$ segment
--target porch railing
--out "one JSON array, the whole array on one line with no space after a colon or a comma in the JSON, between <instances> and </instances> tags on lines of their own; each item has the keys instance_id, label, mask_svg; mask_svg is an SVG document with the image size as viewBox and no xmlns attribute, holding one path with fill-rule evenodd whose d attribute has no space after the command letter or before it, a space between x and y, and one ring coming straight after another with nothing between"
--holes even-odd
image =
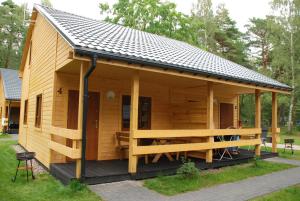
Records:
<instances>
[{"instance_id":1,"label":"porch railing","mask_svg":"<svg viewBox=\"0 0 300 201\"><path fill-rule=\"evenodd\" d=\"M195 151L223 148L236 146L259 145L261 144L261 128L250 128L248 129L208 129L186 130L137 130L133 132L133 139L139 139L154 138L158 139L171 138L190 138L188 137L197 138L206 138L214 136L238 135L241 136L254 136L250 139L243 139L235 141L206 142L202 142L175 144L156 145L142 146L134 146L132 150L133 155L155 154L162 153L174 152Z\"/></svg>"},{"instance_id":2,"label":"porch railing","mask_svg":"<svg viewBox=\"0 0 300 201\"><path fill-rule=\"evenodd\" d=\"M81 140L81 134L79 130L62 128L58 127L53 127L52 125L51 130L51 135L58 136L63 138L72 140L73 147L69 147L64 144L59 143L53 140L51 136L51 139L49 145L49 147L50 149L59 153L72 159L80 159L81 157L81 150L75 146L77 141L80 140Z\"/></svg>"}]
</instances>

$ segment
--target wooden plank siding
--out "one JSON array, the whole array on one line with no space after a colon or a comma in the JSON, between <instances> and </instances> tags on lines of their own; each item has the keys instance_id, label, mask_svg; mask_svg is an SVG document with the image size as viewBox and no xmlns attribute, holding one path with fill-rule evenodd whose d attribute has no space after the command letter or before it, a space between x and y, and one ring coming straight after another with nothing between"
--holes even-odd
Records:
<instances>
[{"instance_id":1,"label":"wooden plank siding","mask_svg":"<svg viewBox=\"0 0 300 201\"><path fill-rule=\"evenodd\" d=\"M4 90L4 88L2 76L0 76L0 116L0 131L3 132L4 126L2 124L2 118L4 118L8 117L7 111L6 108L9 107L9 103L11 108L12 107L19 108L20 106L20 102L18 101L12 101L6 100Z\"/></svg>"},{"instance_id":2,"label":"wooden plank siding","mask_svg":"<svg viewBox=\"0 0 300 201\"><path fill-rule=\"evenodd\" d=\"M79 158L80 143L68 148L66 138L79 140L81 136L80 123L77 131L67 130L68 98L69 90L80 90L80 65L88 66L89 62L82 60L71 60L69 56L72 49L68 44L44 18L38 14L32 35L32 56L30 65L28 55L24 70L21 72L23 81L22 92L20 127L20 134L19 141L27 150L37 152L37 158L48 168L50 163L61 162L66 162L66 156ZM238 96L243 92L250 92L244 86L239 88L239 93L234 92L234 86L229 89L219 90L226 84L222 83L218 84L211 82L211 88L218 88L213 92L213 96L208 99L208 87L206 80L192 79L192 77L182 77L171 74L166 75L155 72L139 70L140 74L139 81L139 96L151 97L151 135L155 136L157 130L165 135L177 134L177 136L187 135L196 130L209 128L213 132L220 127L220 103L233 103L233 117L234 127L238 126ZM98 160L110 160L119 158L115 133L121 131L122 95L131 95L131 80L134 69L101 63L97 63L96 69L90 78L89 87L90 92L99 92L100 96L98 144ZM224 143L218 143L214 144L212 140L207 142L213 134L199 136L198 133L191 136L192 142L190 147L183 145L172 145L164 147L157 152L176 150L202 150L204 154L207 149L236 144L257 144L258 140ZM41 128L35 128L36 95L42 94L42 119ZM154 148L137 147L132 150L134 154L147 153L153 152ZM24 111L24 102L28 98L28 125L23 125ZM115 92L115 99L110 99L105 96L109 90ZM210 120L209 127L207 121L208 108L207 100L210 100ZM222 133L231 132L229 128L228 132L223 129ZM50 151L51 148L58 151Z\"/></svg>"},{"instance_id":3,"label":"wooden plank siding","mask_svg":"<svg viewBox=\"0 0 300 201\"><path fill-rule=\"evenodd\" d=\"M2 121L2 117L3 119L6 115L6 104L7 106L5 99L4 89L2 76L0 76L0 110L2 111L2 115L0 121L0 130L3 131Z\"/></svg>"},{"instance_id":4,"label":"wooden plank siding","mask_svg":"<svg viewBox=\"0 0 300 201\"><path fill-rule=\"evenodd\" d=\"M21 72L22 78L22 96L21 101L22 107L21 111L20 126L19 143L30 151L35 151L37 159L47 167L49 167L50 161L50 156L49 142L51 138L52 115L53 105L54 74L55 70L71 61L66 56L71 49L68 45L57 32L48 22L45 18L38 14L35 23L31 39L31 62L29 65L29 56L28 54L24 70ZM35 122L36 98L38 94L42 94L42 119L41 128L37 128L34 126ZM28 100L28 125L23 125L24 113L24 103L27 98ZM57 158L51 159L59 161L65 158L60 156Z\"/></svg>"},{"instance_id":5,"label":"wooden plank siding","mask_svg":"<svg viewBox=\"0 0 300 201\"><path fill-rule=\"evenodd\" d=\"M198 88L186 90L173 88L170 86L145 81L140 79L140 96L152 97L151 129L158 130L187 129L206 129L206 97L205 86ZM98 160L103 160L118 159L119 154L116 148L117 143L115 137L115 133L121 130L121 113L122 95L129 95L131 91L129 79L116 79L108 78L104 75L99 76L96 72L90 79L90 91L100 92L100 115L98 140L99 138ZM62 88L62 93L55 95L54 121L52 125L66 128L67 116L68 90L79 90L79 74L70 74L63 72L57 72L56 86L55 90ZM218 120L219 111L215 109L220 102L233 103L235 107L237 103L237 96L233 94L220 96L219 94L215 94L214 110L214 128L219 128L219 118ZM106 98L106 93L112 89L116 95L113 101ZM198 138L197 142L205 141L207 138ZM237 119L237 108L234 112L235 122ZM62 157L60 162L64 162L64 158Z\"/></svg>"}]
</instances>

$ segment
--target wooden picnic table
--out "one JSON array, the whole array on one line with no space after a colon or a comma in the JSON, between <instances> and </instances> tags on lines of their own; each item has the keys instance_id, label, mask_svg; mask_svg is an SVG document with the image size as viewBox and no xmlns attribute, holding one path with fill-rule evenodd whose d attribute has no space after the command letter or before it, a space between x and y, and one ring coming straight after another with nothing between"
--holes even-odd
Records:
<instances>
[{"instance_id":1,"label":"wooden picnic table","mask_svg":"<svg viewBox=\"0 0 300 201\"><path fill-rule=\"evenodd\" d=\"M160 154L156 154L152 161L152 163L157 163L160 158L164 155L168 158L169 161L174 161L174 160L170 153L158 153ZM171 139L153 139L153 143L151 144L156 145L164 145L171 144Z\"/></svg>"},{"instance_id":2,"label":"wooden picnic table","mask_svg":"<svg viewBox=\"0 0 300 201\"><path fill-rule=\"evenodd\" d=\"M161 145L176 144L185 143L189 143L190 141L185 139L171 138L149 138L146 140L150 140L150 144L146 143L148 145L142 145L141 140L143 140L144 139L139 139L139 146L144 146ZM129 131L122 131L120 132L116 132L118 144L118 148L120 153L120 159L124 158L123 157L123 154L121 153L124 149L128 149L129 147L130 146L126 143L129 143L129 139L130 133ZM153 159L152 162L153 163L157 163L161 157L165 155L168 159L170 161L174 161L174 159L171 154L172 153L167 152L165 153L161 153L155 154ZM176 154L176 160L179 160L180 153L178 151ZM148 157L149 156L145 155L145 163L148 164ZM187 157L187 153L185 152L184 151L184 155L185 159Z\"/></svg>"}]
</instances>

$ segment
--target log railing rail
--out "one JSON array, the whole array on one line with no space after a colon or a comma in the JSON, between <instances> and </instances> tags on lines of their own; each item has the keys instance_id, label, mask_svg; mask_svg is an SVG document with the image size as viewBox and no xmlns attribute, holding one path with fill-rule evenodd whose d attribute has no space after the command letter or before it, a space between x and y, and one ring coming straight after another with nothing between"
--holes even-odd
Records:
<instances>
[{"instance_id":1,"label":"log railing rail","mask_svg":"<svg viewBox=\"0 0 300 201\"><path fill-rule=\"evenodd\" d=\"M205 138L213 136L240 135L238 136L254 136L254 138L248 139L243 139L235 141L209 142L190 143L178 144L155 145L145 146L133 146L133 155L155 154L173 152L194 151L209 150L214 149L230 147L236 146L259 145L262 143L260 138L261 132L261 128L248 128L246 129L212 129L178 130L135 130L132 134L134 139L157 138L155 139L174 138L185 138L194 137Z\"/></svg>"},{"instance_id":2,"label":"log railing rail","mask_svg":"<svg viewBox=\"0 0 300 201\"><path fill-rule=\"evenodd\" d=\"M72 159L80 159L81 157L81 151L80 149L75 147L76 146L70 147L69 147L64 144L59 143L53 140L51 136L50 144L49 142L49 147L50 149L59 153ZM52 126L50 131L52 136L58 136L67 139L71 139L73 143L75 143L81 139L80 130L62 128L60 127L56 127Z\"/></svg>"}]
</instances>

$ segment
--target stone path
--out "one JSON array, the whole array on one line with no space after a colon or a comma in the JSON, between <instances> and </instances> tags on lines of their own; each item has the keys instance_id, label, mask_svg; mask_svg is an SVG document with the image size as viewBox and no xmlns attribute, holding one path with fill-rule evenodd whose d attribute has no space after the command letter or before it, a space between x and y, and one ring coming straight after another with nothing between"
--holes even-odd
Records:
<instances>
[{"instance_id":1,"label":"stone path","mask_svg":"<svg viewBox=\"0 0 300 201\"><path fill-rule=\"evenodd\" d=\"M33 171L35 175L38 174L47 173L47 171L41 163L40 163L35 159L32 161ZM17 144L18 145L12 145L12 147L16 152L17 153L25 152L26 150L24 148Z\"/></svg>"},{"instance_id":2,"label":"stone path","mask_svg":"<svg viewBox=\"0 0 300 201\"><path fill-rule=\"evenodd\" d=\"M300 146L298 145L293 145L293 149L296 150L300 150ZM284 144L277 144L277 148L279 148L283 149L284 148ZM272 147L272 143L266 143L267 148L268 147ZM290 151L290 148L287 148L286 151Z\"/></svg>"},{"instance_id":3,"label":"stone path","mask_svg":"<svg viewBox=\"0 0 300 201\"><path fill-rule=\"evenodd\" d=\"M9 134L9 136L4 138L0 138L0 141L5 141L18 140L18 134Z\"/></svg>"},{"instance_id":4,"label":"stone path","mask_svg":"<svg viewBox=\"0 0 300 201\"><path fill-rule=\"evenodd\" d=\"M143 187L141 182L137 181L127 181L89 186L90 189L100 196L106 201L203 201L242 201L247 200L270 193L289 186L300 184L300 161L297 161L279 158L271 158L265 160L269 161L292 164L299 166L297 167L261 176L251 178L232 183L223 184L203 189L197 191L184 193L174 196L166 196L162 195Z\"/></svg>"},{"instance_id":5,"label":"stone path","mask_svg":"<svg viewBox=\"0 0 300 201\"><path fill-rule=\"evenodd\" d=\"M32 163L33 169L34 174L37 175L35 174L47 173L47 171L38 161L34 159ZM2 138L0 138L0 141L17 141L18 139L18 135L16 134L10 134L9 133L10 137ZM15 153L25 152L26 150L19 145L17 144L13 145L12 144L12 148L17 152Z\"/></svg>"}]
</instances>

